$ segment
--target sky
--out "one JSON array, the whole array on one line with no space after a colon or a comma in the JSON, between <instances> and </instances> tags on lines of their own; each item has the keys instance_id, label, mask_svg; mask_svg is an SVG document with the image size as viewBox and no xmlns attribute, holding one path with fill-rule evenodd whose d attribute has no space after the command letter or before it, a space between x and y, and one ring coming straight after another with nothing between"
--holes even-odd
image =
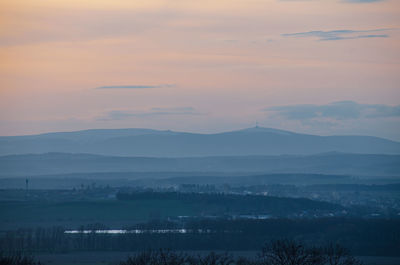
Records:
<instances>
[{"instance_id":1,"label":"sky","mask_svg":"<svg viewBox=\"0 0 400 265\"><path fill-rule=\"evenodd\" d=\"M206 0L202 1L182 0L112 0L0 0L0 135L19 135L58 131L70 131L94 128L147 128L209 133L252 127L258 122L259 126L323 135L353 134L378 136L400 141L400 0Z\"/></svg>"}]
</instances>

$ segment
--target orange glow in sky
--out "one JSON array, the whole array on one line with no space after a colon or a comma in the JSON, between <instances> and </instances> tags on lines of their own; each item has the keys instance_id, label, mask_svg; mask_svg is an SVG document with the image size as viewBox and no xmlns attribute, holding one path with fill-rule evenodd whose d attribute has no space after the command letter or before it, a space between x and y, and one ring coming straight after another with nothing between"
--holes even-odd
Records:
<instances>
[{"instance_id":1,"label":"orange glow in sky","mask_svg":"<svg viewBox=\"0 0 400 265\"><path fill-rule=\"evenodd\" d=\"M209 132L228 130L251 126L257 121L263 126L319 134L369 134L400 140L400 67L400 2L396 0L366 1L327 0L323 1L251 0L194 1L188 0L109 1L75 0L11 0L0 2L0 135L10 135L94 128L147 127L151 128ZM350 118L334 116L313 118L291 118L268 110L272 107L309 104L323 106L339 101L352 101L362 114ZM380 105L386 114L368 115L370 105ZM157 115L156 109L164 109L164 115Z\"/></svg>"}]
</instances>

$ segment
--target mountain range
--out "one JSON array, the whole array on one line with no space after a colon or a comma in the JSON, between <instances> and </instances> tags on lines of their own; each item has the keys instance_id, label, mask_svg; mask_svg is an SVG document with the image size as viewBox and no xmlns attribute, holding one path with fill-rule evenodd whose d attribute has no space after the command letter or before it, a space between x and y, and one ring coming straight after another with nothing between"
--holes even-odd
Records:
<instances>
[{"instance_id":1,"label":"mountain range","mask_svg":"<svg viewBox=\"0 0 400 265\"><path fill-rule=\"evenodd\" d=\"M170 158L132 157L107 156L87 154L49 153L45 154L33 154L0 156L0 177L70 174L77 173L92 173L100 178L114 176L110 173L149 172L158 172L160 176L162 172L181 172L192 173L189 175L203 174L207 172L222 172L234 174L277 173L291 173L328 174L362 176L400 176L400 155L358 154L330 153L315 155L248 156L212 157Z\"/></svg>"},{"instance_id":2,"label":"mountain range","mask_svg":"<svg viewBox=\"0 0 400 265\"><path fill-rule=\"evenodd\" d=\"M400 154L400 143L382 138L367 136L321 136L297 133L281 130L259 127L248 128L248 129L212 134L191 133L145 129L99 129L71 132L63 132L21 136L0 136L0 155L23 154L37 154L53 152L66 153L84 153L111 156L169 157L194 157L217 156L244 156L255 155L259 156L272 155L309 155L330 152L337 152L361 154Z\"/></svg>"}]
</instances>

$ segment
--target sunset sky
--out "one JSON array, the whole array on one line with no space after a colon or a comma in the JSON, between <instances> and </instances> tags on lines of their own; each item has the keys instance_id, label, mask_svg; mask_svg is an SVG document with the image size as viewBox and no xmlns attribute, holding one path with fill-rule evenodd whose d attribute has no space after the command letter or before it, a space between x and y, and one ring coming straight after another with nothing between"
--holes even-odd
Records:
<instances>
[{"instance_id":1,"label":"sunset sky","mask_svg":"<svg viewBox=\"0 0 400 265\"><path fill-rule=\"evenodd\" d=\"M0 0L0 135L17 135L56 131L69 131L94 128L148 128L198 132L219 132L254 126L257 121L262 126L323 135L350 134L373 135L400 141L400 0L227 0L199 1L183 0L147 1L125 0Z\"/></svg>"}]
</instances>

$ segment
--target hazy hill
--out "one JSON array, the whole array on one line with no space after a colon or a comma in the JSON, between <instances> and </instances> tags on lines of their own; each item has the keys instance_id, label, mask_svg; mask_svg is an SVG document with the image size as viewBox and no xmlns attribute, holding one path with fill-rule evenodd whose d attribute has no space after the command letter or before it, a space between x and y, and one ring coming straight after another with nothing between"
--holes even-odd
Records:
<instances>
[{"instance_id":1,"label":"hazy hill","mask_svg":"<svg viewBox=\"0 0 400 265\"><path fill-rule=\"evenodd\" d=\"M240 172L249 173L295 173L336 174L366 176L400 176L400 155L376 155L332 153L313 155L255 156L227 157L203 157L181 158L158 158L136 157L122 157L81 154L48 153L46 154L12 155L0 157L0 165L1 171L0 176L4 177L78 173L103 172L229 172L236 173Z\"/></svg>"},{"instance_id":2,"label":"hazy hill","mask_svg":"<svg viewBox=\"0 0 400 265\"><path fill-rule=\"evenodd\" d=\"M280 130L258 127L243 130L213 134L201 134L151 130L147 129L91 130L72 132L39 134L41 135L0 137L0 155L34 153L60 152L67 153L86 153L119 156L173 157L220 156L274 155L280 155L284 154L293 155L303 154L307 155L328 152L341 152L365 154L369 153L386 154L400 154L400 143L376 137L362 136L321 136L301 134Z\"/></svg>"}]
</instances>

